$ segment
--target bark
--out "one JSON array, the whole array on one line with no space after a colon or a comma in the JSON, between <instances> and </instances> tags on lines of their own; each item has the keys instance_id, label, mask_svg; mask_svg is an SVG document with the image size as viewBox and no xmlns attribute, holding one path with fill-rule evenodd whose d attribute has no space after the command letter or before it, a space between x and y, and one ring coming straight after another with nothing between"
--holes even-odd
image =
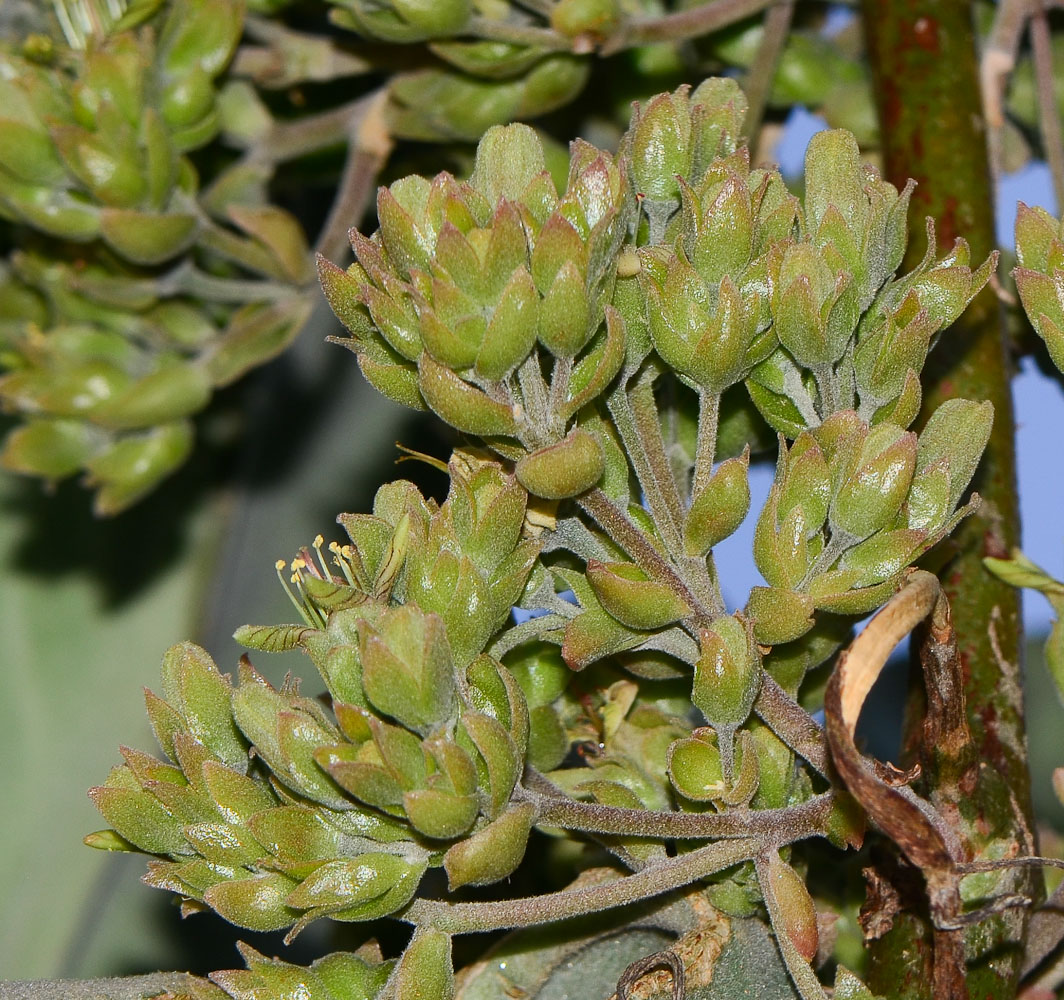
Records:
<instances>
[{"instance_id":1,"label":"bark","mask_svg":"<svg viewBox=\"0 0 1064 1000\"><path fill-rule=\"evenodd\" d=\"M995 426L975 486L985 500L981 513L968 519L954 540L956 553L939 573L953 610L971 731L982 762L978 780L956 815L956 824L978 858L992 841L1017 844L1017 853L1029 853L1030 796L1020 678L1021 629L1018 594L982 569L982 556L1006 554L1019 537L1009 360L996 296L987 288L940 341L925 371L925 400L921 423L940 402L952 397L990 400L995 406ZM969 241L976 266L994 245L993 203L978 80L972 8L966 0L863 0L869 56L875 79L886 177L900 186L910 175L919 182L911 204L911 232L921 233L925 215L935 218L940 251L948 249L959 235ZM874 992L905 998L931 997L932 936L926 918L910 914L872 946L869 980ZM969 994L980 999L1014 997L1026 912L1015 910L975 927L966 934ZM935 782L945 776L931 769L924 792L934 798ZM1018 882L1004 879L994 893L1014 890ZM909 256L918 259L924 249L917 238Z\"/></svg>"}]
</instances>

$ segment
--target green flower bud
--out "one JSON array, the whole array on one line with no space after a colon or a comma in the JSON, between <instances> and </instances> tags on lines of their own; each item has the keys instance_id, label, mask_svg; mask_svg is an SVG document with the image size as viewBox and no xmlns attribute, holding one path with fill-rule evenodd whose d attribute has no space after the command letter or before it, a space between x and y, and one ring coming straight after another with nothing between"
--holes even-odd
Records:
<instances>
[{"instance_id":1,"label":"green flower bud","mask_svg":"<svg viewBox=\"0 0 1064 1000\"><path fill-rule=\"evenodd\" d=\"M604 609L623 624L631 628L648 630L659 629L685 618L691 611L685 600L665 584L651 580L633 563L604 563L592 559L587 562L587 579Z\"/></svg>"},{"instance_id":2,"label":"green flower bud","mask_svg":"<svg viewBox=\"0 0 1064 1000\"><path fill-rule=\"evenodd\" d=\"M726 274L716 289L707 286L681 254L669 257L664 283L654 279L648 266L652 254L644 253L643 258L649 310L649 325L655 348L665 362L700 388L718 394L742 379L773 347L770 337L759 337L760 297L756 292L746 297Z\"/></svg>"},{"instance_id":3,"label":"green flower bud","mask_svg":"<svg viewBox=\"0 0 1064 1000\"><path fill-rule=\"evenodd\" d=\"M447 873L449 889L453 890L464 885L488 885L507 877L517 868L524 856L529 834L535 818L535 809L528 803L519 803L511 806L494 820L464 840L452 845L444 856L444 867Z\"/></svg>"},{"instance_id":4,"label":"green flower bud","mask_svg":"<svg viewBox=\"0 0 1064 1000\"><path fill-rule=\"evenodd\" d=\"M225 919L238 926L257 931L273 931L289 926L298 918L298 911L285 903L287 897L296 887L297 881L279 873L268 873L231 881L221 881L207 889L203 894L204 901Z\"/></svg>"},{"instance_id":5,"label":"green flower bud","mask_svg":"<svg viewBox=\"0 0 1064 1000\"><path fill-rule=\"evenodd\" d=\"M816 911L811 897L802 878L772 850L766 859L758 862L758 877L776 932L785 934L796 951L805 961L810 962L815 958L819 943Z\"/></svg>"},{"instance_id":6,"label":"green flower bud","mask_svg":"<svg viewBox=\"0 0 1064 1000\"><path fill-rule=\"evenodd\" d=\"M49 480L59 479L72 474L89 462L96 451L105 446L106 440L92 426L77 420L51 419L35 419L13 429L4 440L0 456L0 465L11 471L40 476Z\"/></svg>"},{"instance_id":7,"label":"green flower bud","mask_svg":"<svg viewBox=\"0 0 1064 1000\"><path fill-rule=\"evenodd\" d=\"M754 637L760 644L775 645L792 641L799 638L813 627L812 613L814 606L812 599L807 595L776 587L754 587L751 591L745 613L753 622Z\"/></svg>"},{"instance_id":8,"label":"green flower bud","mask_svg":"<svg viewBox=\"0 0 1064 1000\"><path fill-rule=\"evenodd\" d=\"M376 919L394 911L409 902L426 867L425 862L412 863L395 854L373 852L350 858L331 861L318 868L288 894L284 902L294 909L311 911L314 916L327 914L337 920L354 921Z\"/></svg>"},{"instance_id":9,"label":"green flower bud","mask_svg":"<svg viewBox=\"0 0 1064 1000\"><path fill-rule=\"evenodd\" d=\"M408 44L462 33L472 12L472 0L350 0L330 0L335 3L342 3L344 12L352 17L357 28L369 36L393 43Z\"/></svg>"},{"instance_id":10,"label":"green flower bud","mask_svg":"<svg viewBox=\"0 0 1064 1000\"><path fill-rule=\"evenodd\" d=\"M447 719L455 708L454 666L443 622L434 615L427 615L411 604L386 610L372 627L366 620L359 623L360 652L363 671L362 682L367 696L376 708L414 729L423 731Z\"/></svg>"},{"instance_id":11,"label":"green flower bud","mask_svg":"<svg viewBox=\"0 0 1064 1000\"><path fill-rule=\"evenodd\" d=\"M179 0L170 6L167 18L160 32L158 46L160 64L168 75L181 76L198 69L215 78L227 65L239 40L243 25L243 9L225 0Z\"/></svg>"},{"instance_id":12,"label":"green flower bud","mask_svg":"<svg viewBox=\"0 0 1064 1000\"><path fill-rule=\"evenodd\" d=\"M557 711L550 705L541 705L530 712L530 723L527 754L527 763L541 771L547 772L561 765L569 750L570 740Z\"/></svg>"},{"instance_id":13,"label":"green flower bud","mask_svg":"<svg viewBox=\"0 0 1064 1000\"><path fill-rule=\"evenodd\" d=\"M141 378L123 391L115 394L93 409L93 419L104 426L117 429L134 429L167 423L192 414L203 408L209 400L212 386L203 368L190 364L177 363Z\"/></svg>"},{"instance_id":14,"label":"green flower bud","mask_svg":"<svg viewBox=\"0 0 1064 1000\"><path fill-rule=\"evenodd\" d=\"M1054 363L1060 369L1064 370L1064 290L1064 272L1055 269L1051 274L1045 274L1029 269L1017 267L1014 272L1015 281L1022 305L1034 329L1044 342Z\"/></svg>"},{"instance_id":15,"label":"green flower bud","mask_svg":"<svg viewBox=\"0 0 1064 1000\"><path fill-rule=\"evenodd\" d=\"M551 27L567 37L572 38L587 35L594 37L606 37L619 23L621 12L618 0L561 0L551 9L550 18Z\"/></svg>"},{"instance_id":16,"label":"green flower bud","mask_svg":"<svg viewBox=\"0 0 1064 1000\"><path fill-rule=\"evenodd\" d=\"M105 516L117 513L131 505L152 490L158 483L186 460L192 448L192 429L186 421L161 425L148 432L124 436L110 447L96 454L85 466L88 473L88 484L98 490L93 508L96 513Z\"/></svg>"},{"instance_id":17,"label":"green flower bud","mask_svg":"<svg viewBox=\"0 0 1064 1000\"><path fill-rule=\"evenodd\" d=\"M719 801L728 788L725 782L720 752L715 742L715 735L710 730L696 730L692 737L678 740L670 745L667 760L669 778L676 790L689 799L700 802Z\"/></svg>"},{"instance_id":18,"label":"green flower bud","mask_svg":"<svg viewBox=\"0 0 1064 1000\"><path fill-rule=\"evenodd\" d=\"M910 371L918 372L922 369L932 337L936 330L931 314L925 309L920 309L916 294L911 291L897 310L885 312L859 340L854 356L854 369L861 398L877 405L896 399L908 385Z\"/></svg>"},{"instance_id":19,"label":"green flower bud","mask_svg":"<svg viewBox=\"0 0 1064 1000\"><path fill-rule=\"evenodd\" d=\"M451 956L451 940L449 935L434 929L418 928L399 962L394 981L395 1000L452 1000L455 996L455 987Z\"/></svg>"},{"instance_id":20,"label":"green flower bud","mask_svg":"<svg viewBox=\"0 0 1064 1000\"><path fill-rule=\"evenodd\" d=\"M685 550L689 556L704 556L715 546L735 532L747 515L750 505L750 492L748 475L749 461L749 445L740 457L728 459L720 464L702 490L695 495L685 518L684 531Z\"/></svg>"},{"instance_id":21,"label":"green flower bud","mask_svg":"<svg viewBox=\"0 0 1064 1000\"><path fill-rule=\"evenodd\" d=\"M689 87L685 86L670 94L662 94L652 99L645 109L637 106L630 129L630 147L628 151L633 179L637 192L652 202L677 203L679 198L677 176L688 177L692 165L691 120Z\"/></svg>"},{"instance_id":22,"label":"green flower bud","mask_svg":"<svg viewBox=\"0 0 1064 1000\"><path fill-rule=\"evenodd\" d=\"M839 569L857 573L851 587L866 587L889 580L914 561L923 550L927 535L927 531L911 529L899 529L892 531L879 531L844 554L839 563Z\"/></svg>"},{"instance_id":23,"label":"green flower bud","mask_svg":"<svg viewBox=\"0 0 1064 1000\"><path fill-rule=\"evenodd\" d=\"M779 257L773 282L772 311L775 318L775 330L780 342L802 366L815 369L834 364L843 356L860 318L857 291L851 274L832 266L823 251L808 243L803 242L787 247Z\"/></svg>"},{"instance_id":24,"label":"green flower bud","mask_svg":"<svg viewBox=\"0 0 1064 1000\"><path fill-rule=\"evenodd\" d=\"M418 388L431 409L446 422L457 429L467 433L482 436L514 434L517 428L512 408L493 399L426 355L422 355L418 364Z\"/></svg>"},{"instance_id":25,"label":"green flower bud","mask_svg":"<svg viewBox=\"0 0 1064 1000\"><path fill-rule=\"evenodd\" d=\"M536 451L519 460L515 470L518 481L533 495L553 500L576 496L595 486L601 478L605 469L605 460L602 447L597 438L581 428L574 428L562 441Z\"/></svg>"},{"instance_id":26,"label":"green flower bud","mask_svg":"<svg viewBox=\"0 0 1064 1000\"><path fill-rule=\"evenodd\" d=\"M938 461L944 460L948 463L950 511L955 508L970 483L988 441L993 421L993 405L987 401L979 403L962 399L950 399L941 404L929 418L919 438L915 463L918 478L922 478Z\"/></svg>"},{"instance_id":27,"label":"green flower bud","mask_svg":"<svg viewBox=\"0 0 1064 1000\"><path fill-rule=\"evenodd\" d=\"M523 766L512 737L498 720L490 716L474 712L467 712L462 715L457 735L458 741L475 759L482 798L482 810L489 819L493 819L501 813L508 803Z\"/></svg>"},{"instance_id":28,"label":"green flower bud","mask_svg":"<svg viewBox=\"0 0 1064 1000\"><path fill-rule=\"evenodd\" d=\"M755 212L750 191L744 178L731 173L722 183L712 185L697 194L686 185L682 185L683 205L684 244L688 259L707 285L717 285L726 274L737 284L753 257L755 234Z\"/></svg>"},{"instance_id":29,"label":"green flower bud","mask_svg":"<svg viewBox=\"0 0 1064 1000\"><path fill-rule=\"evenodd\" d=\"M833 530L842 531L856 539L863 539L891 523L908 494L917 462L917 436L887 422L872 427L865 439L852 471L844 481L833 499L830 518Z\"/></svg>"},{"instance_id":30,"label":"green flower bud","mask_svg":"<svg viewBox=\"0 0 1064 1000\"><path fill-rule=\"evenodd\" d=\"M761 657L755 642L751 621L732 616L718 618L710 628L700 631L700 655L695 670L691 699L714 728L732 730L746 721L760 687L761 675Z\"/></svg>"}]
</instances>

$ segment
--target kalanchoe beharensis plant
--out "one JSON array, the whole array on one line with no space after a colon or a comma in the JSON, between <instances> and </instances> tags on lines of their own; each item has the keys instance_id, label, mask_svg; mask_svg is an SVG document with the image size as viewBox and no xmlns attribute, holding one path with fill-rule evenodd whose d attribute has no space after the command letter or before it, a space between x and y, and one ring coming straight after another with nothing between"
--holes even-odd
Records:
<instances>
[{"instance_id":1,"label":"kalanchoe beharensis plant","mask_svg":"<svg viewBox=\"0 0 1064 1000\"><path fill-rule=\"evenodd\" d=\"M839 650L853 621L887 602L916 560L953 529L991 427L991 405L953 398L913 434L926 352L988 280L993 259L973 270L966 243L900 277L909 198L860 163L855 139L840 130L816 135L808 152L804 199L793 197L776 171L753 166L740 135L746 102L734 81L716 78L639 106L615 156L575 141L565 191L554 188L537 134L522 124L488 130L469 179L407 177L378 192L378 233L351 233L356 260L346 271L321 259L321 283L368 380L391 399L432 411L468 438L446 466L451 488L440 506L401 480L379 490L372 514L341 514L347 544L316 542L278 569L302 621L239 629L236 638L253 651L304 650L326 683L325 707L291 682L275 690L243 659L235 686L197 646L175 646L164 662L163 697L148 694L149 716L169 763L132 750L92 796L113 829L89 837L94 846L152 853L147 882L177 892L187 912L209 907L243 928L299 930L318 917L364 922L391 915L416 927L402 959L338 955L304 971L249 953L249 970L215 977L231 996L281 997L296 975L313 997L482 997L477 971L451 976L450 935L529 926L621 907L620 926L664 928L674 942L649 963L635 951L612 974L620 992L664 962L677 995L729 997L729 954L766 944L765 983L784 969L803 998L825 995L811 964L819 953L817 912L803 877L802 842L823 836L841 850L862 842L861 813L830 766L810 672ZM730 614L712 553L750 515L749 458L764 444L753 407L778 435L775 482L757 518L752 554L765 582ZM568 890L515 900L498 884L519 867L535 830L597 843L612 855L613 869L585 871ZM521 933L499 945L500 960L531 950L548 968L558 954ZM442 866L448 889L418 896L424 873ZM835 996L871 996L841 966ZM516 960L507 986L534 995L537 986ZM716 939L712 962L684 942ZM491 901L460 889L496 884ZM773 953L758 918L771 924L779 951ZM370 4L352 4L352 17L371 17Z\"/></svg>"}]
</instances>

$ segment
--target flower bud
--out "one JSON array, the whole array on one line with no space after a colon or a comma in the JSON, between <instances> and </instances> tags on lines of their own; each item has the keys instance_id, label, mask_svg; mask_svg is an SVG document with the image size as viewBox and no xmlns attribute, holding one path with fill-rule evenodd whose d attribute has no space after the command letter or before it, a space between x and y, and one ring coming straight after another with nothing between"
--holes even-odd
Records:
<instances>
[{"instance_id":1,"label":"flower bud","mask_svg":"<svg viewBox=\"0 0 1064 1000\"><path fill-rule=\"evenodd\" d=\"M363 671L362 681L367 697L377 709L413 729L424 730L447 719L455 706L454 667L444 625L436 615L422 613L414 604L386 610L372 627L367 621L359 622L360 653Z\"/></svg>"},{"instance_id":2,"label":"flower bud","mask_svg":"<svg viewBox=\"0 0 1064 1000\"><path fill-rule=\"evenodd\" d=\"M605 459L601 445L593 435L580 428L574 428L562 441L534 452L519 460L515 470L518 481L533 495L553 500L576 496L595 486L601 478L605 469Z\"/></svg>"},{"instance_id":3,"label":"flower bud","mask_svg":"<svg viewBox=\"0 0 1064 1000\"><path fill-rule=\"evenodd\" d=\"M245 878L220 882L207 888L203 895L204 901L225 919L238 926L255 931L273 931L289 926L298 918L298 910L288 906L285 901L288 895L297 885L296 881L280 873L268 873Z\"/></svg>"},{"instance_id":4,"label":"flower bud","mask_svg":"<svg viewBox=\"0 0 1064 1000\"><path fill-rule=\"evenodd\" d=\"M604 563L592 559L587 562L587 579L604 609L623 624L631 628L649 630L662 628L687 616L692 611L683 598L667 585L647 578L646 574L633 563Z\"/></svg>"},{"instance_id":5,"label":"flower bud","mask_svg":"<svg viewBox=\"0 0 1064 1000\"><path fill-rule=\"evenodd\" d=\"M524 856L528 838L535 816L534 807L528 803L519 803L511 806L494 820L464 840L451 846L444 856L444 865L448 878L448 886L452 891L464 885L488 885L507 877L517 868Z\"/></svg>"},{"instance_id":6,"label":"flower bud","mask_svg":"<svg viewBox=\"0 0 1064 1000\"><path fill-rule=\"evenodd\" d=\"M751 590L745 613L753 622L754 636L758 642L767 645L775 645L789 642L801 637L813 627L812 612L814 608L813 602L807 595L776 587L755 587Z\"/></svg>"},{"instance_id":7,"label":"flower bud","mask_svg":"<svg viewBox=\"0 0 1064 1000\"><path fill-rule=\"evenodd\" d=\"M691 699L714 728L734 728L746 721L760 687L761 677L761 657L753 635L752 622L733 616L716 619L710 628L700 632L700 656L695 668Z\"/></svg>"},{"instance_id":8,"label":"flower bud","mask_svg":"<svg viewBox=\"0 0 1064 1000\"><path fill-rule=\"evenodd\" d=\"M673 786L688 799L699 802L720 800L726 789L720 752L710 731L696 729L696 734L689 738L678 740L670 745L668 753L668 774Z\"/></svg>"},{"instance_id":9,"label":"flower bud","mask_svg":"<svg viewBox=\"0 0 1064 1000\"><path fill-rule=\"evenodd\" d=\"M631 126L629 155L633 179L638 193L653 202L677 202L679 198L678 176L687 177L690 171L693 155L691 144L691 117L688 86L683 86L671 94L662 94L652 99L646 108L637 108Z\"/></svg>"},{"instance_id":10,"label":"flower bud","mask_svg":"<svg viewBox=\"0 0 1064 1000\"><path fill-rule=\"evenodd\" d=\"M551 28L569 38L585 35L604 37L615 28L621 15L618 0L561 0L551 9L550 18Z\"/></svg>"},{"instance_id":11,"label":"flower bud","mask_svg":"<svg viewBox=\"0 0 1064 1000\"><path fill-rule=\"evenodd\" d=\"M715 546L735 532L747 515L750 505L750 492L748 475L749 459L748 445L741 456L729 459L720 464L702 490L695 495L685 518L684 529L684 543L687 555L704 556Z\"/></svg>"},{"instance_id":12,"label":"flower bud","mask_svg":"<svg viewBox=\"0 0 1064 1000\"><path fill-rule=\"evenodd\" d=\"M771 851L766 859L758 861L758 878L777 934L785 934L794 950L807 962L811 962L817 953L819 938L815 906L802 878L775 851Z\"/></svg>"},{"instance_id":13,"label":"flower bud","mask_svg":"<svg viewBox=\"0 0 1064 1000\"><path fill-rule=\"evenodd\" d=\"M830 519L833 530L841 530L856 539L863 539L890 524L908 494L917 461L917 436L887 422L872 427L865 439L851 471L841 485L832 502Z\"/></svg>"},{"instance_id":14,"label":"flower bud","mask_svg":"<svg viewBox=\"0 0 1064 1000\"><path fill-rule=\"evenodd\" d=\"M455 987L451 956L451 936L437 930L423 927L417 930L406 948L395 972L394 989L395 1000L454 1000Z\"/></svg>"}]
</instances>

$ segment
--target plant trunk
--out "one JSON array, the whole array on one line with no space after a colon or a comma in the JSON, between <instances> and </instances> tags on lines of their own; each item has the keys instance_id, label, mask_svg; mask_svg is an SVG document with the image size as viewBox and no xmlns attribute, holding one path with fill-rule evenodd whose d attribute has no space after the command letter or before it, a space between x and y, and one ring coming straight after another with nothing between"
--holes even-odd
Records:
<instances>
[{"instance_id":1,"label":"plant trunk","mask_svg":"<svg viewBox=\"0 0 1064 1000\"><path fill-rule=\"evenodd\" d=\"M965 687L969 725L982 762L975 785L960 798L953 818L976 858L990 847L1015 844L1017 853L1030 854L1031 806L1020 678L1021 630L1018 593L984 571L982 557L1006 555L1019 539L1013 418L1010 388L1011 365L1006 348L1000 307L992 290L986 289L941 340L925 369L924 419L944 400L957 397L991 401L996 409L993 432L975 485L985 504L954 536L954 553L939 573L952 608ZM919 182L911 204L911 264L924 253L920 239L925 215L935 218L939 252L947 251L959 235L970 241L974 268L994 247L993 199L979 86L972 9L966 0L863 0L868 50L875 80L886 177L899 186L910 176ZM932 996L933 937L925 915L908 913L871 947L869 983L874 992L908 999ZM968 994L979 999L1014 997L1026 917L1024 910L1013 910L976 926L966 934ZM932 757L922 792L935 800L939 782L948 781L949 762ZM908 720L909 744L919 743L918 719Z\"/></svg>"}]
</instances>

